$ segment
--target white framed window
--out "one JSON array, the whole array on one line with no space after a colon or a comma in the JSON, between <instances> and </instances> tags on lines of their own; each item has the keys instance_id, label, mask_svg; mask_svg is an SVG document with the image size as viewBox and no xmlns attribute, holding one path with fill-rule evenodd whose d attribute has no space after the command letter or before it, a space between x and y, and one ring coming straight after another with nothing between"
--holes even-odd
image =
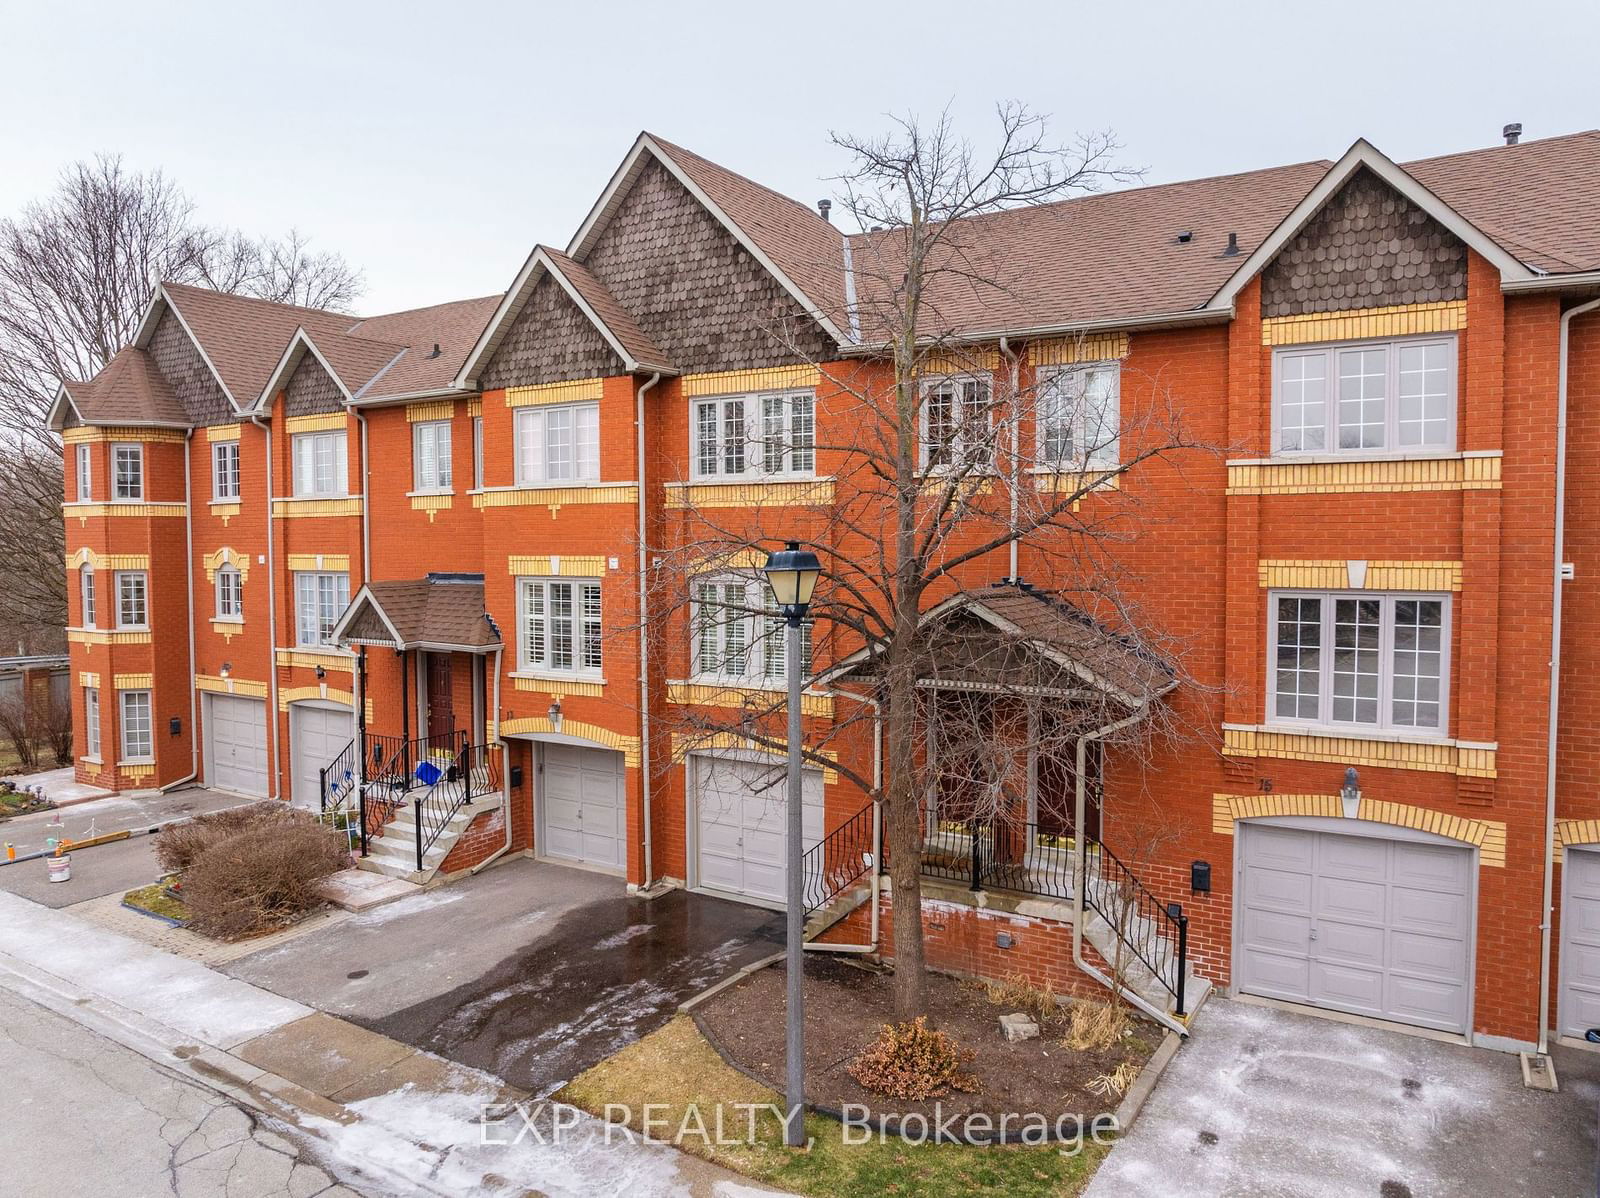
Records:
<instances>
[{"instance_id":1,"label":"white framed window","mask_svg":"<svg viewBox=\"0 0 1600 1198\"><path fill-rule=\"evenodd\" d=\"M812 477L815 472L815 400L812 389L722 396L694 400L690 428L692 476L699 479L732 478Z\"/></svg>"},{"instance_id":2,"label":"white framed window","mask_svg":"<svg viewBox=\"0 0 1600 1198\"><path fill-rule=\"evenodd\" d=\"M599 405L594 403L531 407L518 410L515 421L517 483L523 485L569 481L597 481L599 477Z\"/></svg>"},{"instance_id":3,"label":"white framed window","mask_svg":"<svg viewBox=\"0 0 1600 1198\"><path fill-rule=\"evenodd\" d=\"M96 612L95 572L93 566L85 565L79 568L81 607L81 627L92 628L97 627Z\"/></svg>"},{"instance_id":4,"label":"white framed window","mask_svg":"<svg viewBox=\"0 0 1600 1198\"><path fill-rule=\"evenodd\" d=\"M416 491L450 491L453 484L451 421L429 421L413 424L413 486Z\"/></svg>"},{"instance_id":5,"label":"white framed window","mask_svg":"<svg viewBox=\"0 0 1600 1198\"><path fill-rule=\"evenodd\" d=\"M1120 461L1120 362L1112 361L1040 370L1036 386L1036 430L1038 465L1046 468L1075 470L1114 466Z\"/></svg>"},{"instance_id":6,"label":"white framed window","mask_svg":"<svg viewBox=\"0 0 1600 1198\"><path fill-rule=\"evenodd\" d=\"M153 756L151 694L149 690L127 690L119 692L121 749L120 758L125 762L150 760Z\"/></svg>"},{"instance_id":7,"label":"white framed window","mask_svg":"<svg viewBox=\"0 0 1600 1198\"><path fill-rule=\"evenodd\" d=\"M481 489L484 485L483 444L483 417L473 417L472 424L473 476L473 489Z\"/></svg>"},{"instance_id":8,"label":"white framed window","mask_svg":"<svg viewBox=\"0 0 1600 1198\"><path fill-rule=\"evenodd\" d=\"M217 570L215 578L216 619L238 621L243 620L242 605L242 579L238 569L230 565L225 565Z\"/></svg>"},{"instance_id":9,"label":"white framed window","mask_svg":"<svg viewBox=\"0 0 1600 1198\"><path fill-rule=\"evenodd\" d=\"M89 444L78 444L75 449L76 499L81 502L92 499L92 471L91 448Z\"/></svg>"},{"instance_id":10,"label":"white framed window","mask_svg":"<svg viewBox=\"0 0 1600 1198\"><path fill-rule=\"evenodd\" d=\"M141 501L144 496L143 447L137 443L120 443L112 445L113 482L113 499L117 501Z\"/></svg>"},{"instance_id":11,"label":"white framed window","mask_svg":"<svg viewBox=\"0 0 1600 1198\"><path fill-rule=\"evenodd\" d=\"M555 673L580 677L600 678L603 669L601 588L598 580L522 578L518 583L519 615L519 661L521 670L537 673Z\"/></svg>"},{"instance_id":12,"label":"white framed window","mask_svg":"<svg viewBox=\"0 0 1600 1198\"><path fill-rule=\"evenodd\" d=\"M1282 454L1348 453L1357 454L1453 450L1456 446L1457 379L1457 344L1453 335L1306 347L1285 347L1274 351L1274 452Z\"/></svg>"},{"instance_id":13,"label":"white framed window","mask_svg":"<svg viewBox=\"0 0 1600 1198\"><path fill-rule=\"evenodd\" d=\"M148 575L142 571L120 571L115 574L117 597L116 627L127 629L142 629L148 627Z\"/></svg>"},{"instance_id":14,"label":"white framed window","mask_svg":"<svg viewBox=\"0 0 1600 1198\"><path fill-rule=\"evenodd\" d=\"M88 757L98 760L101 755L101 735L99 690L95 687L83 687L85 714L85 752Z\"/></svg>"},{"instance_id":15,"label":"white framed window","mask_svg":"<svg viewBox=\"0 0 1600 1198\"><path fill-rule=\"evenodd\" d=\"M787 677L787 629L764 580L739 573L698 578L691 582L692 671L695 677L749 685L781 684ZM801 626L801 667L804 678L811 676L812 626L808 621Z\"/></svg>"},{"instance_id":16,"label":"white framed window","mask_svg":"<svg viewBox=\"0 0 1600 1198\"><path fill-rule=\"evenodd\" d=\"M330 645L334 627L350 602L349 575L344 572L296 572L294 576L296 613L296 644L302 647Z\"/></svg>"},{"instance_id":17,"label":"white framed window","mask_svg":"<svg viewBox=\"0 0 1600 1198\"><path fill-rule=\"evenodd\" d=\"M1270 591L1268 710L1270 722L1333 727L1363 728L1437 736L1444 735L1448 713L1450 599L1447 595L1348 591Z\"/></svg>"},{"instance_id":18,"label":"white framed window","mask_svg":"<svg viewBox=\"0 0 1600 1198\"><path fill-rule=\"evenodd\" d=\"M990 385L986 380L969 376L955 376L924 381L921 390L921 457L924 470L989 469L994 463L993 416Z\"/></svg>"},{"instance_id":19,"label":"white framed window","mask_svg":"<svg viewBox=\"0 0 1600 1198\"><path fill-rule=\"evenodd\" d=\"M240 498L240 443L236 441L225 441L212 444L212 466L213 500L236 500Z\"/></svg>"},{"instance_id":20,"label":"white framed window","mask_svg":"<svg viewBox=\"0 0 1600 1198\"><path fill-rule=\"evenodd\" d=\"M348 493L347 436L344 431L297 434L292 440L294 495L298 497L342 497Z\"/></svg>"}]
</instances>

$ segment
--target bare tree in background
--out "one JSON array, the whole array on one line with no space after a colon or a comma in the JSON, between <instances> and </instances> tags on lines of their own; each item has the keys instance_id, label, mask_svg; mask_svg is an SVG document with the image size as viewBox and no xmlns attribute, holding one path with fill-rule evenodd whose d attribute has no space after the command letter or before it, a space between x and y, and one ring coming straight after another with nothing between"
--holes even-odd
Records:
<instances>
[{"instance_id":1,"label":"bare tree in background","mask_svg":"<svg viewBox=\"0 0 1600 1198\"><path fill-rule=\"evenodd\" d=\"M904 117L885 137L834 137L854 163L839 181L842 205L868 235L854 241L852 322L870 352L851 368L829 367L815 423L815 496L749 508L719 508L685 487L669 507L652 581L654 613L677 605L686 620L657 622L658 661L682 660L685 629L693 679L755 682L732 713L719 704L679 707L678 745L746 743L782 751L784 695L760 690L782 682L781 625L766 608L750 547L797 538L814 543L827 571L812 611L817 660L835 694L833 725L804 747L809 760L854 781L882 807L892 883L896 1005L903 1018L927 1011L921 895L924 854L941 855L944 824L1017 817L1038 761L1071 761L1080 736L1130 714L1128 705L1084 677L1106 671L1107 633L1117 657L1147 663L1159 691L1187 682L1182 649L1139 604L1123 548L1164 517L1146 492L1120 490L1123 477L1198 448L1165 381L1122 371L1120 410L1091 371L1025 374L994 330L1031 325L1018 236L993 234L997 221L1035 220L1044 238L1073 236L1069 214L1047 206L1128 177L1110 162L1117 146L1107 134L1055 146L1041 117L1007 105L992 144L980 149L956 136L947 114L930 123ZM1078 650L1041 658L1032 639L961 618L959 599L986 589L1003 573L1012 544L1023 544L1033 566L1091 630ZM715 445L696 471L720 470L716 455L757 455L772 476L805 477L814 463L796 459L798 421L752 410L708 422L692 407L691 426ZM1142 717L1108 742L1126 760L1186 732L1173 704L1136 701ZM885 758L882 783L857 764L872 721L881 720ZM1027 869L1036 844L1066 840L1036 826L995 862ZM858 652L868 660L844 673L826 668ZM951 819L929 825L935 808Z\"/></svg>"},{"instance_id":2,"label":"bare tree in background","mask_svg":"<svg viewBox=\"0 0 1600 1198\"><path fill-rule=\"evenodd\" d=\"M0 222L0 455L6 455L6 489L0 496L0 556L52 579L52 586L0 587L0 627L24 630L64 626L67 611L61 570L46 567L60 562L60 445L44 425L61 379L88 380L131 339L149 301L154 279L196 284L304 306L343 309L361 292L361 277L339 254L312 251L299 232L277 240L201 224L189 199L164 173L131 171L114 155L69 166L51 196ZM52 478L56 487L52 503L42 498ZM42 547L52 547L53 559L38 556Z\"/></svg>"}]
</instances>

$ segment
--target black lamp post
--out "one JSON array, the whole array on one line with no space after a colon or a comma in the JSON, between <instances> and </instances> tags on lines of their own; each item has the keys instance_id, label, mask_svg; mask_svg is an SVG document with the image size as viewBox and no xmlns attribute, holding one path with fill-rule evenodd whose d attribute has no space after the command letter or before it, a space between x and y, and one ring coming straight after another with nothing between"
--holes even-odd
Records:
<instances>
[{"instance_id":1,"label":"black lamp post","mask_svg":"<svg viewBox=\"0 0 1600 1198\"><path fill-rule=\"evenodd\" d=\"M793 1148L804 1145L803 976L803 930L804 926L802 737L801 722L801 627L822 569L816 555L792 540L786 548L770 555L763 572L786 626L786 661L788 689L786 887L787 959L786 1042L786 1100L785 1143Z\"/></svg>"}]
</instances>

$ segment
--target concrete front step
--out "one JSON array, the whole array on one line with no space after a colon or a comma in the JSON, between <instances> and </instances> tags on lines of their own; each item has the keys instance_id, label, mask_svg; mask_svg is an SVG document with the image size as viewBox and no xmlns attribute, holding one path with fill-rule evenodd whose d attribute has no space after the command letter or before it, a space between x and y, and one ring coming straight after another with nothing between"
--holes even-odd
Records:
<instances>
[{"instance_id":1,"label":"concrete front step","mask_svg":"<svg viewBox=\"0 0 1600 1198\"><path fill-rule=\"evenodd\" d=\"M804 940L809 941L813 940L844 919L870 899L872 891L870 880L850 887L836 896L821 908L809 916L804 925Z\"/></svg>"},{"instance_id":2,"label":"concrete front step","mask_svg":"<svg viewBox=\"0 0 1600 1198\"><path fill-rule=\"evenodd\" d=\"M422 870L416 869L416 822L414 806L409 804L398 807L393 818L370 840L369 855L357 860L357 868L421 885L433 877L463 832L479 814L497 808L501 796L495 794L456 811L424 854Z\"/></svg>"}]
</instances>

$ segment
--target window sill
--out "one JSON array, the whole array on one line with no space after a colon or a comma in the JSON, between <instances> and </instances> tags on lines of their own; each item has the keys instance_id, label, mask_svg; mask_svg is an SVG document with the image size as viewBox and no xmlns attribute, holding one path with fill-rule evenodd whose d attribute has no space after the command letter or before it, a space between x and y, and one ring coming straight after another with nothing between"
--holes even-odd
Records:
<instances>
[{"instance_id":1,"label":"window sill","mask_svg":"<svg viewBox=\"0 0 1600 1198\"><path fill-rule=\"evenodd\" d=\"M508 677L521 680L556 683L578 683L590 685L604 686L607 680L601 675L519 670L509 672Z\"/></svg>"},{"instance_id":2,"label":"window sill","mask_svg":"<svg viewBox=\"0 0 1600 1198\"><path fill-rule=\"evenodd\" d=\"M453 488L426 488L407 491L407 498L414 498L452 496L456 493Z\"/></svg>"},{"instance_id":3,"label":"window sill","mask_svg":"<svg viewBox=\"0 0 1600 1198\"><path fill-rule=\"evenodd\" d=\"M242 627L245 621L242 616L214 616L210 622L214 625L224 625L236 627Z\"/></svg>"},{"instance_id":4,"label":"window sill","mask_svg":"<svg viewBox=\"0 0 1600 1198\"><path fill-rule=\"evenodd\" d=\"M209 506L215 507L237 505L241 503L241 498L238 496L230 497L214 497L208 501Z\"/></svg>"},{"instance_id":5,"label":"window sill","mask_svg":"<svg viewBox=\"0 0 1600 1198\"><path fill-rule=\"evenodd\" d=\"M97 754L91 754L82 756L78 759L81 763L96 766L103 766L104 762L101 756Z\"/></svg>"},{"instance_id":6,"label":"window sill","mask_svg":"<svg viewBox=\"0 0 1600 1198\"><path fill-rule=\"evenodd\" d=\"M142 767L153 766L155 763L155 759L152 755L146 757L142 757L123 759L119 759L116 763L117 768L134 767Z\"/></svg>"},{"instance_id":7,"label":"window sill","mask_svg":"<svg viewBox=\"0 0 1600 1198\"><path fill-rule=\"evenodd\" d=\"M129 625L117 624L111 631L120 632L138 632L142 633L151 631L150 625Z\"/></svg>"},{"instance_id":8,"label":"window sill","mask_svg":"<svg viewBox=\"0 0 1600 1198\"><path fill-rule=\"evenodd\" d=\"M1499 458L1504 455L1502 450L1461 451L1441 450L1417 450L1406 452L1354 451L1343 453L1307 453L1281 452L1268 457L1227 459L1226 466L1268 466L1290 464L1319 465L1421 461L1454 461L1475 458Z\"/></svg>"},{"instance_id":9,"label":"window sill","mask_svg":"<svg viewBox=\"0 0 1600 1198\"><path fill-rule=\"evenodd\" d=\"M607 486L632 486L630 482L616 483L607 483L597 478L593 479L557 480L520 481L509 487L485 487L476 492L483 494L507 491L526 491L572 489Z\"/></svg>"},{"instance_id":10,"label":"window sill","mask_svg":"<svg viewBox=\"0 0 1600 1198\"><path fill-rule=\"evenodd\" d=\"M1356 741L1382 741L1390 743L1456 747L1461 743L1443 733L1431 733L1341 725L1324 725L1281 722L1268 722L1257 725L1224 724L1226 730L1253 732L1282 735L1293 735Z\"/></svg>"},{"instance_id":11,"label":"window sill","mask_svg":"<svg viewBox=\"0 0 1600 1198\"><path fill-rule=\"evenodd\" d=\"M699 487L712 486L742 486L770 484L787 484L830 483L834 481L833 476L824 476L813 473L790 473L786 474L753 474L742 476L732 476L720 475L691 477L686 483L675 484Z\"/></svg>"}]
</instances>

